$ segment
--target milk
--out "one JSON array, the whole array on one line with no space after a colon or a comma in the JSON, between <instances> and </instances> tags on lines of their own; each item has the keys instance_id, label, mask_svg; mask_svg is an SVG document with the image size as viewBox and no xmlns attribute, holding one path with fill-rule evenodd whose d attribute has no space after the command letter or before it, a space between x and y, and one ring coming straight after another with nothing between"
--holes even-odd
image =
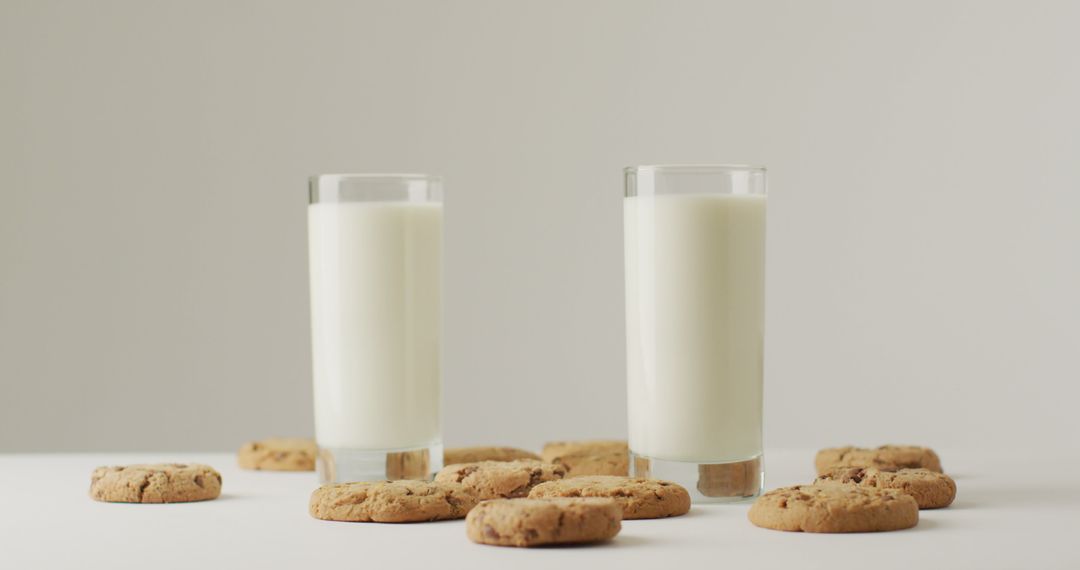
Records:
<instances>
[{"instance_id":1,"label":"milk","mask_svg":"<svg viewBox=\"0 0 1080 570\"><path fill-rule=\"evenodd\" d=\"M308 209L314 393L317 441L321 447L376 450L418 448L441 442L440 352L442 212L441 204L394 202L313 203Z\"/></svg>"},{"instance_id":2,"label":"milk","mask_svg":"<svg viewBox=\"0 0 1080 570\"><path fill-rule=\"evenodd\" d=\"M694 194L627 197L624 204L629 434L630 449L636 454L664 460L709 463L746 460L762 453L761 437L765 234L766 197L759 195Z\"/></svg>"}]
</instances>

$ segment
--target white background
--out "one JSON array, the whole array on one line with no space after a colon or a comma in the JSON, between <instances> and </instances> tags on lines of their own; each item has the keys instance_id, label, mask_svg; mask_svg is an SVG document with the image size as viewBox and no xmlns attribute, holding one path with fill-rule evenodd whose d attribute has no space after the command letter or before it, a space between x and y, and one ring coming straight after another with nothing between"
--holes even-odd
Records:
<instances>
[{"instance_id":1,"label":"white background","mask_svg":"<svg viewBox=\"0 0 1080 570\"><path fill-rule=\"evenodd\" d=\"M1067 2L326 2L0 1L0 451L89 450L231 450L248 438L311 433L305 210L307 175L326 172L415 171L444 174L447 186L445 326L445 437L447 444L504 443L533 447L550 438L625 435L621 218L622 166L658 162L748 162L770 167L766 432L767 447L910 442L956 448L987 448L1024 457L1023 445L1047 444L1075 454L1080 292L1080 4Z\"/></svg>"}]
</instances>

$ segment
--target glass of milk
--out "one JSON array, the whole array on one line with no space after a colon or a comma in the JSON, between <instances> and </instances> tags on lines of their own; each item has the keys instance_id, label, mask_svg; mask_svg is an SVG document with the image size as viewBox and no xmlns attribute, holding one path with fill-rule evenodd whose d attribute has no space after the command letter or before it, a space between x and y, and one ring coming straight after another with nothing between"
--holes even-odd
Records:
<instances>
[{"instance_id":1,"label":"glass of milk","mask_svg":"<svg viewBox=\"0 0 1080 570\"><path fill-rule=\"evenodd\" d=\"M440 341L442 266L442 186L439 178L418 174L348 174L311 177L308 216L314 397L319 476L323 483L396 479L427 479L442 466Z\"/></svg>"},{"instance_id":2,"label":"glass of milk","mask_svg":"<svg viewBox=\"0 0 1080 570\"><path fill-rule=\"evenodd\" d=\"M687 488L696 502L723 502L747 499L759 495L763 484L762 409L766 208L766 175L763 167L727 165L635 166L625 169L624 231L627 344L629 437L632 475L674 480Z\"/></svg>"}]
</instances>

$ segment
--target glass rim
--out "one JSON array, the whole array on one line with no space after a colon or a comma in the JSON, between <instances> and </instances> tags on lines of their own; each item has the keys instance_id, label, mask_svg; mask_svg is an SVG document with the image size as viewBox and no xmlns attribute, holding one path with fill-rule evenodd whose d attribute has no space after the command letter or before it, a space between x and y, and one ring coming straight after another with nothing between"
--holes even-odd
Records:
<instances>
[{"instance_id":1,"label":"glass rim","mask_svg":"<svg viewBox=\"0 0 1080 570\"><path fill-rule=\"evenodd\" d=\"M441 177L420 173L364 173L342 174L333 173L310 176L308 182L308 205L328 203L362 202L443 203L443 182Z\"/></svg>"},{"instance_id":2,"label":"glass rim","mask_svg":"<svg viewBox=\"0 0 1080 570\"><path fill-rule=\"evenodd\" d=\"M345 181L354 180L377 181L403 181L422 180L430 182L442 182L441 176L418 173L332 173L326 174L313 175L309 177L309 182L326 181Z\"/></svg>"},{"instance_id":3,"label":"glass rim","mask_svg":"<svg viewBox=\"0 0 1080 570\"><path fill-rule=\"evenodd\" d=\"M624 173L628 174L647 173L713 173L736 172L766 172L766 167L761 165L741 164L729 164L719 163L715 164L705 163L691 163L689 164L659 164L628 166L624 168Z\"/></svg>"}]
</instances>

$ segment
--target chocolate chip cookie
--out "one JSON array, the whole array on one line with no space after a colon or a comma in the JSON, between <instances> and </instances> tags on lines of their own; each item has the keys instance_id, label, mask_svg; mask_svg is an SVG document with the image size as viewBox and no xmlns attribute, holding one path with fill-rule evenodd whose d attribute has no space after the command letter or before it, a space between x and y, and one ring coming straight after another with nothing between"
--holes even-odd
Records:
<instances>
[{"instance_id":1,"label":"chocolate chip cookie","mask_svg":"<svg viewBox=\"0 0 1080 570\"><path fill-rule=\"evenodd\" d=\"M474 493L459 483L435 482L412 480L395 480L397 481L343 483L324 485L312 493L309 505L309 513L315 518L334 521L399 523L430 521L463 518L478 502Z\"/></svg>"},{"instance_id":2,"label":"chocolate chip cookie","mask_svg":"<svg viewBox=\"0 0 1080 570\"><path fill-rule=\"evenodd\" d=\"M526 547L553 544L587 543L608 540L617 535L621 528L622 509L614 500L601 498L551 498L547 499L502 499L485 501L471 511L466 518L466 530L468 538L474 542L492 545Z\"/></svg>"},{"instance_id":3,"label":"chocolate chip cookie","mask_svg":"<svg viewBox=\"0 0 1080 570\"><path fill-rule=\"evenodd\" d=\"M238 451L238 463L241 468L256 470L287 471L314 471L318 451L316 443L312 439L294 438L271 438L246 444Z\"/></svg>"},{"instance_id":4,"label":"chocolate chip cookie","mask_svg":"<svg viewBox=\"0 0 1080 570\"><path fill-rule=\"evenodd\" d=\"M815 457L815 465L818 475L824 475L839 467L870 467L886 470L894 470L904 468L923 468L937 472L943 472L938 455L931 448L912 446L885 445L877 448L838 447L820 450Z\"/></svg>"},{"instance_id":5,"label":"chocolate chip cookie","mask_svg":"<svg viewBox=\"0 0 1080 570\"><path fill-rule=\"evenodd\" d=\"M467 447L449 448L444 451L444 465L479 462L484 461L512 461L525 459L540 460L540 456L530 451L518 448L510 447L478 446L474 447Z\"/></svg>"},{"instance_id":6,"label":"chocolate chip cookie","mask_svg":"<svg viewBox=\"0 0 1080 570\"><path fill-rule=\"evenodd\" d=\"M956 494L956 485L953 479L947 475L925 469L901 469L894 471L884 471L874 468L838 468L818 478L816 482L837 482L884 489L895 489L911 496L915 499L920 509L932 509L945 507L952 503Z\"/></svg>"},{"instance_id":7,"label":"chocolate chip cookie","mask_svg":"<svg viewBox=\"0 0 1080 570\"><path fill-rule=\"evenodd\" d=\"M609 475L626 476L629 472L629 450L626 442L618 440L588 440L584 441L563 441L546 443L540 457L546 462L562 465L567 469L568 477L599 475Z\"/></svg>"},{"instance_id":8,"label":"chocolate chip cookie","mask_svg":"<svg viewBox=\"0 0 1080 570\"><path fill-rule=\"evenodd\" d=\"M802 485L772 490L757 499L748 513L749 520L759 527L788 531L822 533L872 532L898 530L913 527L918 523L918 505L914 498L895 489L884 489L837 483L819 483L811 485Z\"/></svg>"},{"instance_id":9,"label":"chocolate chip cookie","mask_svg":"<svg viewBox=\"0 0 1080 570\"><path fill-rule=\"evenodd\" d=\"M169 503L203 501L217 498L221 493L222 479L219 473L208 465L171 463L100 467L94 470L91 479L90 496L95 500L106 502L145 503Z\"/></svg>"},{"instance_id":10,"label":"chocolate chip cookie","mask_svg":"<svg viewBox=\"0 0 1080 570\"><path fill-rule=\"evenodd\" d=\"M435 482L450 482L462 484L473 491L479 500L526 497L533 487L544 482L562 479L567 474L564 467L535 460L519 460L517 461L487 461L450 465L442 469L435 477Z\"/></svg>"},{"instance_id":11,"label":"chocolate chip cookie","mask_svg":"<svg viewBox=\"0 0 1080 570\"><path fill-rule=\"evenodd\" d=\"M680 485L671 482L659 480L616 476L586 476L543 483L537 486L529 493L529 498L568 497L599 497L615 499L623 509L623 519L641 519L671 517L685 514L690 509L690 497L688 491Z\"/></svg>"}]
</instances>

